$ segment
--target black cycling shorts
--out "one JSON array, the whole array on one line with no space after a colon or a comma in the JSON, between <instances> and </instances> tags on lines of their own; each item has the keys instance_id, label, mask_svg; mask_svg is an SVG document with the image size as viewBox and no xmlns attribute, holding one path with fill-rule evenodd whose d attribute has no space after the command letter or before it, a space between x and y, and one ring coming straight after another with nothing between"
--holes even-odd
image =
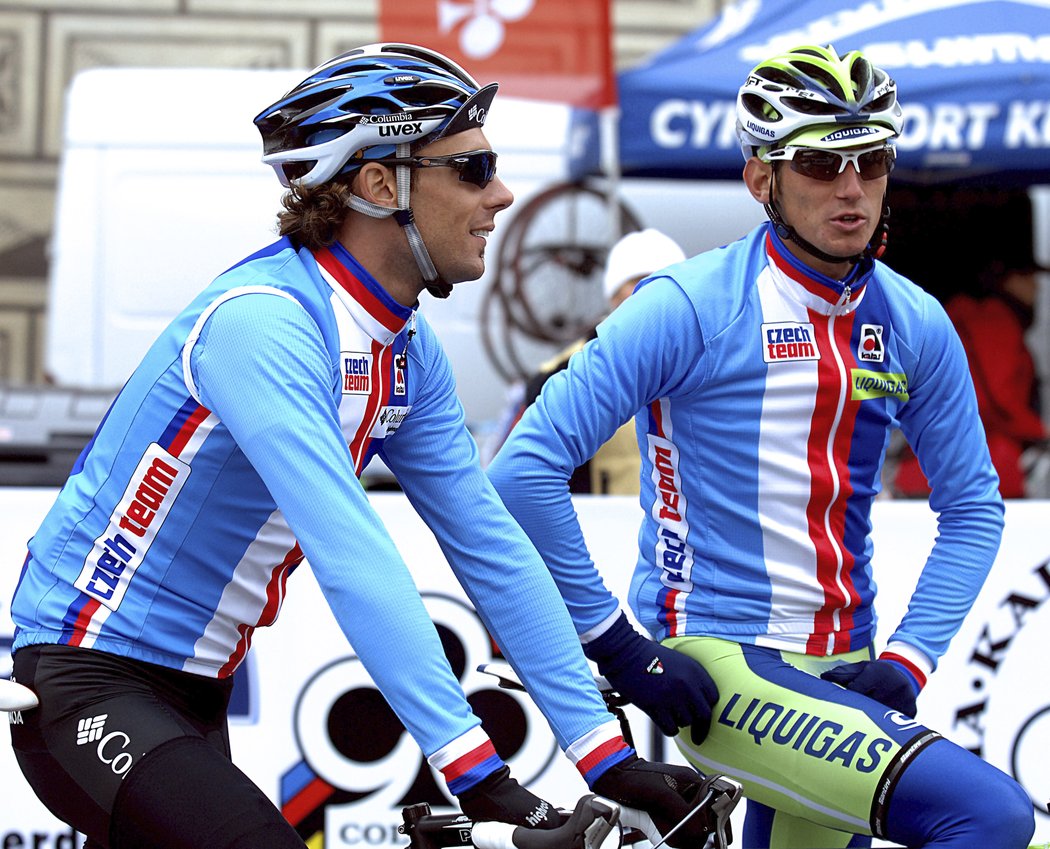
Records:
<instances>
[{"instance_id":1,"label":"black cycling shorts","mask_svg":"<svg viewBox=\"0 0 1050 849\"><path fill-rule=\"evenodd\" d=\"M19 766L38 797L56 816L104 847L147 845L161 849L207 846L212 849L242 845L303 847L303 843L260 789L232 763L226 717L233 679L211 679L95 650L53 645L20 648L14 655L14 679L38 693L40 707L21 713L21 722L11 724L12 743Z\"/></svg>"}]
</instances>

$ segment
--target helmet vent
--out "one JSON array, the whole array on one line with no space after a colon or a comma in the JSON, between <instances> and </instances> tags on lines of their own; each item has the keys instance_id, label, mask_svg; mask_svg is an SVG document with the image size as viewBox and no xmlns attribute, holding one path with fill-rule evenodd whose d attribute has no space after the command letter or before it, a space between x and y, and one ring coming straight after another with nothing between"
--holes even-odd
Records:
<instances>
[{"instance_id":1,"label":"helmet vent","mask_svg":"<svg viewBox=\"0 0 1050 849\"><path fill-rule=\"evenodd\" d=\"M747 93L741 96L742 105L746 108L748 112L757 118L767 121L780 121L782 116L776 110L771 103L760 97L751 93Z\"/></svg>"},{"instance_id":2,"label":"helmet vent","mask_svg":"<svg viewBox=\"0 0 1050 849\"><path fill-rule=\"evenodd\" d=\"M836 105L814 100L804 98L788 97L783 97L783 104L802 114L816 116L834 116L843 114L844 110Z\"/></svg>"},{"instance_id":3,"label":"helmet vent","mask_svg":"<svg viewBox=\"0 0 1050 849\"><path fill-rule=\"evenodd\" d=\"M896 95L895 91L890 91L873 101L867 104L863 107L862 111L866 113L876 113L891 109L896 101Z\"/></svg>"},{"instance_id":4,"label":"helmet vent","mask_svg":"<svg viewBox=\"0 0 1050 849\"><path fill-rule=\"evenodd\" d=\"M799 70L818 82L825 88L837 96L846 99L846 93L837 79L823 68L805 61L799 60L794 63Z\"/></svg>"},{"instance_id":5,"label":"helmet vent","mask_svg":"<svg viewBox=\"0 0 1050 849\"><path fill-rule=\"evenodd\" d=\"M767 67L755 70L755 74L761 77L771 83L778 84L790 88L797 88L801 87L798 80L792 75L779 69Z\"/></svg>"},{"instance_id":6,"label":"helmet vent","mask_svg":"<svg viewBox=\"0 0 1050 849\"><path fill-rule=\"evenodd\" d=\"M871 66L869 62L863 59L859 59L852 64L851 71L851 77L855 94L860 97L870 90L873 84L873 75Z\"/></svg>"}]
</instances>

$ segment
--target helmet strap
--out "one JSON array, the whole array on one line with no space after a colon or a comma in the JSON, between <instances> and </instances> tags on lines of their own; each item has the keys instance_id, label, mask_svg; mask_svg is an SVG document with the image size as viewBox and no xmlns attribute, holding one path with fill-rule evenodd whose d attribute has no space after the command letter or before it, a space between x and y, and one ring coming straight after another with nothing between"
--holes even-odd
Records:
<instances>
[{"instance_id":1,"label":"helmet strap","mask_svg":"<svg viewBox=\"0 0 1050 849\"><path fill-rule=\"evenodd\" d=\"M823 251L799 235L795 229L785 221L774 196L776 167L774 166L770 178L770 197L764 208L778 236L783 240L790 240L811 255L822 261L832 263L848 262L854 265L869 256L877 259L884 253L888 240L888 226L885 221L889 216L889 208L884 196L883 209L876 232L879 237L879 245L873 249L870 242L861 253L847 256L837 256Z\"/></svg>"},{"instance_id":2,"label":"helmet strap","mask_svg":"<svg viewBox=\"0 0 1050 849\"><path fill-rule=\"evenodd\" d=\"M881 259L887 249L888 243L888 235L889 229L888 222L891 212L886 196L884 196L882 212L875 233L878 243L874 248L869 244L867 252L875 259Z\"/></svg>"},{"instance_id":3,"label":"helmet strap","mask_svg":"<svg viewBox=\"0 0 1050 849\"><path fill-rule=\"evenodd\" d=\"M346 204L353 209L374 218L385 218L392 215L404 232L416 263L428 291L433 296L439 298L448 298L452 291L452 285L443 280L436 269L414 220L414 214L410 206L410 194L411 168L406 165L398 165L394 167L397 186L397 208L393 209L369 202L355 195L351 195ZM408 158L411 154L411 144L405 143L396 145L395 155L399 158Z\"/></svg>"}]
</instances>

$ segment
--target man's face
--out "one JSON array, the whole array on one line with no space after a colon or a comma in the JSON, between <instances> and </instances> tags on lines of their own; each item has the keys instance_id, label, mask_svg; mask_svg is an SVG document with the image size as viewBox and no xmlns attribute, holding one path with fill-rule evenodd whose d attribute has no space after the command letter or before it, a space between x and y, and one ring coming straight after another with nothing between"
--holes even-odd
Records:
<instances>
[{"instance_id":1,"label":"man's face","mask_svg":"<svg viewBox=\"0 0 1050 849\"><path fill-rule=\"evenodd\" d=\"M888 183L888 175L868 180L862 179L853 163L847 163L843 171L827 182L796 172L788 161L776 165L774 199L778 204L784 219L804 239L826 253L836 256L851 256L861 253L870 242L878 224ZM786 247L806 264L836 279L841 279L850 270L849 262L831 263L817 259L789 240ZM772 164L762 163L763 168L774 168ZM865 148L847 148L849 152Z\"/></svg>"},{"instance_id":2,"label":"man's face","mask_svg":"<svg viewBox=\"0 0 1050 849\"><path fill-rule=\"evenodd\" d=\"M486 243L493 230L495 214L511 205L514 197L497 175L483 188L460 178L460 172L451 167L429 167L414 169L411 202L417 226L438 272L449 284L478 279L484 272ZM492 149L480 128L475 128L437 141L417 151L416 156L446 156L471 151Z\"/></svg>"}]
</instances>

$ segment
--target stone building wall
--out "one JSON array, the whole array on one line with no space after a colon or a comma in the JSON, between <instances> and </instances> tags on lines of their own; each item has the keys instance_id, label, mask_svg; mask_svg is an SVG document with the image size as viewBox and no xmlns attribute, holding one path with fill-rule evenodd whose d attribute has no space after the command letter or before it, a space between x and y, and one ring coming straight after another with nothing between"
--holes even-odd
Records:
<instances>
[{"instance_id":1,"label":"stone building wall","mask_svg":"<svg viewBox=\"0 0 1050 849\"><path fill-rule=\"evenodd\" d=\"M106 66L181 66L252 68L310 67L349 47L377 39L377 0L16 0L0 0L0 383L27 384L43 382L42 354L45 312L47 308L48 247L53 223L65 90L77 71ZM729 0L613 0L615 65L626 68L712 18Z\"/></svg>"}]
</instances>

